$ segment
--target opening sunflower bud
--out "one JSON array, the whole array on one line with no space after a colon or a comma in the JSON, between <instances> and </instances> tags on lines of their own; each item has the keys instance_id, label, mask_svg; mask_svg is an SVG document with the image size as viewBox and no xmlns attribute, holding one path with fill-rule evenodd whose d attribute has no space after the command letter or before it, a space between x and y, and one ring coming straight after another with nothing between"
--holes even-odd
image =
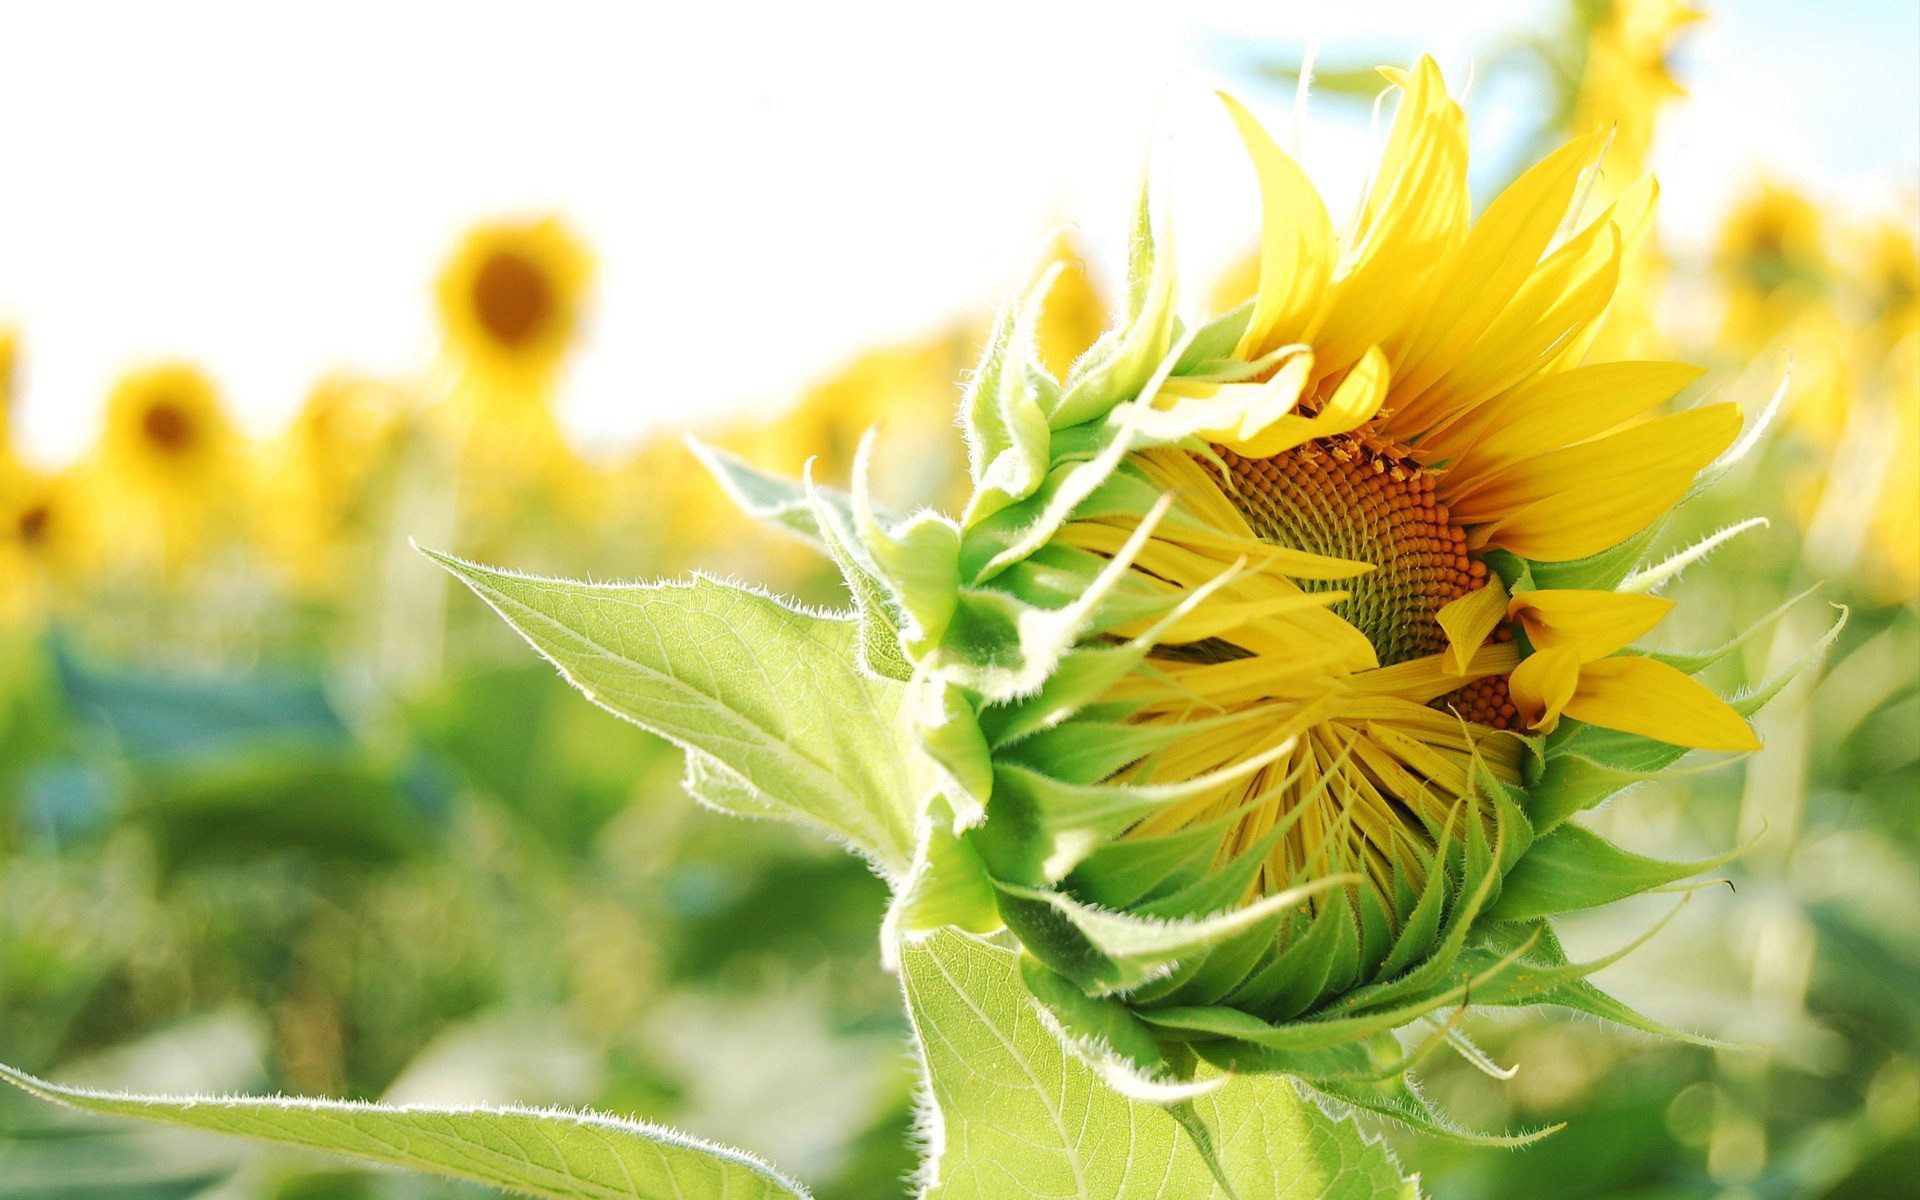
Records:
<instances>
[{"instance_id":1,"label":"opening sunflower bud","mask_svg":"<svg viewBox=\"0 0 1920 1200\"><path fill-rule=\"evenodd\" d=\"M877 518L856 478L857 575L885 591L870 617L894 627L923 703L922 743L946 771L928 835L895 912L896 928L1003 924L1030 957L1029 983L1072 1042L1143 1084L1183 1074L1197 1056L1239 1069L1280 1069L1406 1121L1438 1123L1397 1076L1424 1051L1403 1051L1391 1032L1424 1016L1441 1023L1432 1045L1466 1046L1448 1015L1471 1003L1568 1005L1644 1028L1659 1028L1590 988L1541 918L1590 902L1575 884L1597 839L1563 819L1693 748L1756 748L1741 713L1675 665L1627 648L1671 607L1664 599L1613 591L1641 562L1662 519L1741 433L1734 405L1670 406L1700 373L1683 363L1584 361L1655 198L1647 179L1596 213L1581 212L1605 139L1597 133L1550 154L1469 221L1465 121L1431 60L1384 74L1401 95L1382 161L1346 234L1337 236L1314 186L1242 106L1226 101L1260 181L1262 237L1256 292L1234 311L1190 330L1175 317L1172 261L1142 200L1125 318L1057 380L1040 365L1032 334L1045 292L1009 306L962 406L976 488L963 520ZM1618 894L1673 881L1695 865L1671 863ZM985 878L975 893L954 884L970 870Z\"/></svg>"}]
</instances>

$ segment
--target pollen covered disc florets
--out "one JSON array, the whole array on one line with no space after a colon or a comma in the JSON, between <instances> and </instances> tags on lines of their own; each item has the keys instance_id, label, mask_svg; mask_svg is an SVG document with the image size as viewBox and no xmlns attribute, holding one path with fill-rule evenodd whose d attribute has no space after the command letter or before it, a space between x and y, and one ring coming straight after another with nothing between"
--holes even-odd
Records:
<instances>
[{"instance_id":1,"label":"pollen covered disc florets","mask_svg":"<svg viewBox=\"0 0 1920 1200\"><path fill-rule=\"evenodd\" d=\"M1433 476L1402 448L1349 435L1316 440L1271 457L1248 459L1220 446L1214 448L1229 470L1231 496L1256 533L1270 541L1333 557L1373 563L1375 572L1344 584L1348 596L1332 608L1369 637L1383 666L1441 651L1446 639L1435 618L1442 607L1486 582L1486 566L1468 555L1465 532L1436 497ZM1334 586L1307 582L1307 590Z\"/></svg>"}]
</instances>

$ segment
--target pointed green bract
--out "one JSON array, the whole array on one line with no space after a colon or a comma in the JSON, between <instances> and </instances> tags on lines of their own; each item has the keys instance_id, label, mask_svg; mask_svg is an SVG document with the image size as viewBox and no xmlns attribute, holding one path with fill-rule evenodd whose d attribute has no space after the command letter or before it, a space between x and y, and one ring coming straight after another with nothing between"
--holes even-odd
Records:
<instances>
[{"instance_id":1,"label":"pointed green bract","mask_svg":"<svg viewBox=\"0 0 1920 1200\"><path fill-rule=\"evenodd\" d=\"M242 1137L486 1184L525 1196L569 1200L808 1200L807 1189L750 1155L656 1126L589 1113L517 1108L465 1109L376 1105L286 1098L137 1096L61 1087L0 1066L0 1078L36 1096L98 1115L136 1118Z\"/></svg>"},{"instance_id":2,"label":"pointed green bract","mask_svg":"<svg viewBox=\"0 0 1920 1200\"><path fill-rule=\"evenodd\" d=\"M488 603L595 703L689 750L689 787L696 797L725 811L793 820L845 841L896 877L913 858L913 823L919 797L929 789L931 771L898 717L904 685L869 676L857 668L858 625L850 619L805 613L744 588L700 578L684 584L610 585L530 578L430 553Z\"/></svg>"}]
</instances>

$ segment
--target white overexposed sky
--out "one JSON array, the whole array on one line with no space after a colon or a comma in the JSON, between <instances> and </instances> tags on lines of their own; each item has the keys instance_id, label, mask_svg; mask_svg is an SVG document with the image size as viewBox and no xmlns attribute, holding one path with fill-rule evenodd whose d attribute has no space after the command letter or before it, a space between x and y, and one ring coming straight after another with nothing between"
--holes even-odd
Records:
<instances>
[{"instance_id":1,"label":"white overexposed sky","mask_svg":"<svg viewBox=\"0 0 1920 1200\"><path fill-rule=\"evenodd\" d=\"M204 3L11 5L0 66L6 173L0 200L0 316L23 334L21 433L31 452L58 459L86 446L111 379L141 359L180 354L206 363L250 428L264 433L294 408L317 373L338 365L405 373L433 354L430 280L463 226L491 215L559 211L589 242L600 261L591 328L561 398L563 420L584 445L612 447L651 427L772 403L862 348L987 306L1057 222L1076 222L1104 268L1115 263L1135 181L1150 143L1175 212L1182 259L1199 279L1245 246L1256 216L1251 177L1209 93L1224 78L1284 128L1287 97L1231 75L1237 50L1258 42L1293 50L1317 36L1326 61L1433 51L1456 84L1513 29L1551 26L1557 3L1136 3L583 4L503 5L345 1L318 6ZM1681 58L1694 94L1675 109L1658 156L1669 236L1698 240L1731 194L1763 168L1859 209L1887 205L1920 174L1920 7L1911 0L1706 0L1713 14ZM1351 192L1371 155L1363 113L1329 101L1312 110L1304 157L1334 197ZM1496 144L1520 116L1480 94L1469 104L1479 145Z\"/></svg>"}]
</instances>

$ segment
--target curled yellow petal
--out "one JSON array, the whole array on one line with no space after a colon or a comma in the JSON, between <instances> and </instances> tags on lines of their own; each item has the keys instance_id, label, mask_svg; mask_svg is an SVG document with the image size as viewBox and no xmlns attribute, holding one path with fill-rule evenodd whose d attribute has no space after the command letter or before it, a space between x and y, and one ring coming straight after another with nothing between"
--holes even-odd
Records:
<instances>
[{"instance_id":1,"label":"curled yellow petal","mask_svg":"<svg viewBox=\"0 0 1920 1200\"><path fill-rule=\"evenodd\" d=\"M1581 667L1576 651L1563 646L1537 652L1522 660L1508 677L1509 692L1520 720L1527 729L1548 734L1554 729L1575 694L1581 674Z\"/></svg>"},{"instance_id":2,"label":"curled yellow petal","mask_svg":"<svg viewBox=\"0 0 1920 1200\"><path fill-rule=\"evenodd\" d=\"M1459 676L1466 672L1469 660L1508 613L1508 597L1503 582L1495 575L1482 587L1469 592L1446 604L1436 613L1436 620L1448 639L1448 645L1443 654L1445 670Z\"/></svg>"},{"instance_id":3,"label":"curled yellow petal","mask_svg":"<svg viewBox=\"0 0 1920 1200\"><path fill-rule=\"evenodd\" d=\"M1374 417L1379 411L1388 393L1390 370L1385 356L1378 346L1370 347L1315 414L1282 413L1252 429L1243 424L1241 437L1227 447L1247 457L1257 458L1273 456L1317 438L1331 437L1350 432Z\"/></svg>"},{"instance_id":4,"label":"curled yellow petal","mask_svg":"<svg viewBox=\"0 0 1920 1200\"><path fill-rule=\"evenodd\" d=\"M1598 135L1575 139L1530 169L1492 201L1470 229L1460 255L1441 287L1442 305L1401 350L1396 373L1408 395L1418 394L1460 359L1507 304L1534 269L1565 217L1581 173L1594 161Z\"/></svg>"},{"instance_id":5,"label":"curled yellow petal","mask_svg":"<svg viewBox=\"0 0 1920 1200\"><path fill-rule=\"evenodd\" d=\"M1760 743L1744 719L1712 691L1680 670L1651 658L1624 655L1586 664L1579 669L1579 685L1564 707L1565 715L1592 725L1637 734L1674 745L1733 752L1758 750Z\"/></svg>"},{"instance_id":6,"label":"curled yellow petal","mask_svg":"<svg viewBox=\"0 0 1920 1200\"><path fill-rule=\"evenodd\" d=\"M1656 596L1599 590L1549 589L1523 592L1511 600L1506 614L1519 620L1536 650L1570 647L1584 663L1613 654L1653 628L1672 609L1672 601Z\"/></svg>"},{"instance_id":7,"label":"curled yellow petal","mask_svg":"<svg viewBox=\"0 0 1920 1200\"><path fill-rule=\"evenodd\" d=\"M1235 355L1249 361L1279 346L1301 339L1327 286L1333 266L1333 236L1328 214L1312 183L1239 102L1221 93L1257 174L1262 202L1261 242L1256 303Z\"/></svg>"}]
</instances>

